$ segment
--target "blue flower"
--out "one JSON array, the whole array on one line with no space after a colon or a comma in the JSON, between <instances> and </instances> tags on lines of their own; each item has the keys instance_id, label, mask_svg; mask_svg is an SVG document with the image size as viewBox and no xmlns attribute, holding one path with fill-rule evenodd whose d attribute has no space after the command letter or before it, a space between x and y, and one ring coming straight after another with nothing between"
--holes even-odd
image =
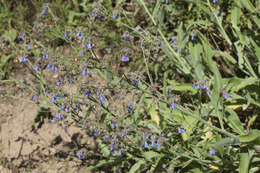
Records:
<instances>
[{"instance_id":1,"label":"blue flower","mask_svg":"<svg viewBox=\"0 0 260 173\"><path fill-rule=\"evenodd\" d=\"M48 54L44 54L42 57L43 59L47 59L49 57Z\"/></svg>"},{"instance_id":2,"label":"blue flower","mask_svg":"<svg viewBox=\"0 0 260 173\"><path fill-rule=\"evenodd\" d=\"M49 64L47 64L47 68L50 69L51 67L51 65Z\"/></svg>"},{"instance_id":3,"label":"blue flower","mask_svg":"<svg viewBox=\"0 0 260 173\"><path fill-rule=\"evenodd\" d=\"M226 93L224 93L224 98L227 99L230 97L230 94Z\"/></svg>"},{"instance_id":4,"label":"blue flower","mask_svg":"<svg viewBox=\"0 0 260 173\"><path fill-rule=\"evenodd\" d=\"M129 105L128 106L128 110L132 110L133 109L133 105L131 104Z\"/></svg>"},{"instance_id":5,"label":"blue flower","mask_svg":"<svg viewBox=\"0 0 260 173\"><path fill-rule=\"evenodd\" d=\"M119 150L117 154L119 156L123 155L122 154L121 150Z\"/></svg>"},{"instance_id":6,"label":"blue flower","mask_svg":"<svg viewBox=\"0 0 260 173\"><path fill-rule=\"evenodd\" d=\"M193 84L192 87L194 90L196 88L195 84Z\"/></svg>"},{"instance_id":7,"label":"blue flower","mask_svg":"<svg viewBox=\"0 0 260 173\"><path fill-rule=\"evenodd\" d=\"M85 155L81 152L77 152L76 155L79 159L83 158L84 156Z\"/></svg>"},{"instance_id":8,"label":"blue flower","mask_svg":"<svg viewBox=\"0 0 260 173\"><path fill-rule=\"evenodd\" d=\"M92 96L92 94L93 93L89 92L87 93L86 93L85 97L87 98Z\"/></svg>"},{"instance_id":9,"label":"blue flower","mask_svg":"<svg viewBox=\"0 0 260 173\"><path fill-rule=\"evenodd\" d=\"M212 1L214 4L218 2L218 0L214 0Z\"/></svg>"},{"instance_id":10,"label":"blue flower","mask_svg":"<svg viewBox=\"0 0 260 173\"><path fill-rule=\"evenodd\" d=\"M203 84L202 89L207 89L207 88L206 84Z\"/></svg>"},{"instance_id":11,"label":"blue flower","mask_svg":"<svg viewBox=\"0 0 260 173\"><path fill-rule=\"evenodd\" d=\"M171 106L171 109L175 109L177 106L177 105L174 101Z\"/></svg>"},{"instance_id":12,"label":"blue flower","mask_svg":"<svg viewBox=\"0 0 260 173\"><path fill-rule=\"evenodd\" d=\"M60 96L56 95L55 98L56 99L60 99Z\"/></svg>"},{"instance_id":13,"label":"blue flower","mask_svg":"<svg viewBox=\"0 0 260 173\"><path fill-rule=\"evenodd\" d=\"M48 11L48 9L46 8L42 10L41 14L46 14Z\"/></svg>"},{"instance_id":14,"label":"blue flower","mask_svg":"<svg viewBox=\"0 0 260 173\"><path fill-rule=\"evenodd\" d=\"M122 56L121 61L124 62L129 62L130 59L128 58L130 57Z\"/></svg>"},{"instance_id":15,"label":"blue flower","mask_svg":"<svg viewBox=\"0 0 260 173\"><path fill-rule=\"evenodd\" d=\"M126 39L127 38L126 34L123 34L122 37L124 39Z\"/></svg>"},{"instance_id":16,"label":"blue flower","mask_svg":"<svg viewBox=\"0 0 260 173\"><path fill-rule=\"evenodd\" d=\"M52 72L53 71L55 71L55 66L53 64L51 67Z\"/></svg>"},{"instance_id":17,"label":"blue flower","mask_svg":"<svg viewBox=\"0 0 260 173\"><path fill-rule=\"evenodd\" d=\"M61 81L60 80L56 82L56 85L59 86L61 85Z\"/></svg>"},{"instance_id":18,"label":"blue flower","mask_svg":"<svg viewBox=\"0 0 260 173\"><path fill-rule=\"evenodd\" d=\"M27 58L23 57L19 57L19 61L22 62L27 62Z\"/></svg>"},{"instance_id":19,"label":"blue flower","mask_svg":"<svg viewBox=\"0 0 260 173\"><path fill-rule=\"evenodd\" d=\"M107 101L106 100L104 97L100 96L99 99L100 103L103 104Z\"/></svg>"},{"instance_id":20,"label":"blue flower","mask_svg":"<svg viewBox=\"0 0 260 173\"><path fill-rule=\"evenodd\" d=\"M56 114L55 117L57 120L63 120L63 118L60 114Z\"/></svg>"},{"instance_id":21,"label":"blue flower","mask_svg":"<svg viewBox=\"0 0 260 173\"><path fill-rule=\"evenodd\" d=\"M81 74L83 75L81 76L86 76L86 70L84 69Z\"/></svg>"},{"instance_id":22,"label":"blue flower","mask_svg":"<svg viewBox=\"0 0 260 173\"><path fill-rule=\"evenodd\" d=\"M69 110L68 108L67 108L65 108L65 112L67 112L68 114Z\"/></svg>"},{"instance_id":23,"label":"blue flower","mask_svg":"<svg viewBox=\"0 0 260 173\"><path fill-rule=\"evenodd\" d=\"M98 130L96 129L93 130L93 134L94 136L98 135Z\"/></svg>"},{"instance_id":24,"label":"blue flower","mask_svg":"<svg viewBox=\"0 0 260 173\"><path fill-rule=\"evenodd\" d=\"M191 40L194 40L197 35L196 33L193 33L191 37Z\"/></svg>"},{"instance_id":25,"label":"blue flower","mask_svg":"<svg viewBox=\"0 0 260 173\"><path fill-rule=\"evenodd\" d=\"M154 147L155 147L155 143L156 142L152 141L151 146Z\"/></svg>"},{"instance_id":26,"label":"blue flower","mask_svg":"<svg viewBox=\"0 0 260 173\"><path fill-rule=\"evenodd\" d=\"M38 96L33 96L33 101L37 101L38 100Z\"/></svg>"},{"instance_id":27,"label":"blue flower","mask_svg":"<svg viewBox=\"0 0 260 173\"><path fill-rule=\"evenodd\" d=\"M61 106L61 110L64 110L65 108L65 106Z\"/></svg>"},{"instance_id":28,"label":"blue flower","mask_svg":"<svg viewBox=\"0 0 260 173\"><path fill-rule=\"evenodd\" d=\"M72 84L74 82L71 80L69 80L69 84Z\"/></svg>"},{"instance_id":29,"label":"blue flower","mask_svg":"<svg viewBox=\"0 0 260 173\"><path fill-rule=\"evenodd\" d=\"M55 103L55 99L54 98L50 101L53 103Z\"/></svg>"},{"instance_id":30,"label":"blue flower","mask_svg":"<svg viewBox=\"0 0 260 173\"><path fill-rule=\"evenodd\" d=\"M91 49L92 48L92 44L90 43L88 43L87 46L88 49Z\"/></svg>"},{"instance_id":31,"label":"blue flower","mask_svg":"<svg viewBox=\"0 0 260 173\"><path fill-rule=\"evenodd\" d=\"M119 18L118 17L118 15L117 14L113 14L112 18L113 17L115 19Z\"/></svg>"},{"instance_id":32,"label":"blue flower","mask_svg":"<svg viewBox=\"0 0 260 173\"><path fill-rule=\"evenodd\" d=\"M158 142L157 145L157 149L160 149L161 146Z\"/></svg>"},{"instance_id":33,"label":"blue flower","mask_svg":"<svg viewBox=\"0 0 260 173\"><path fill-rule=\"evenodd\" d=\"M183 127L178 129L178 134L181 134L186 132L186 131Z\"/></svg>"},{"instance_id":34,"label":"blue flower","mask_svg":"<svg viewBox=\"0 0 260 173\"><path fill-rule=\"evenodd\" d=\"M77 110L77 106L75 106L74 105L73 110Z\"/></svg>"},{"instance_id":35,"label":"blue flower","mask_svg":"<svg viewBox=\"0 0 260 173\"><path fill-rule=\"evenodd\" d=\"M148 144L145 140L144 147L144 148L148 148Z\"/></svg>"},{"instance_id":36,"label":"blue flower","mask_svg":"<svg viewBox=\"0 0 260 173\"><path fill-rule=\"evenodd\" d=\"M55 120L53 118L50 122L52 123L50 124L54 124L55 122Z\"/></svg>"},{"instance_id":37,"label":"blue flower","mask_svg":"<svg viewBox=\"0 0 260 173\"><path fill-rule=\"evenodd\" d=\"M39 67L37 66L35 66L34 70L37 71L39 71Z\"/></svg>"},{"instance_id":38,"label":"blue flower","mask_svg":"<svg viewBox=\"0 0 260 173\"><path fill-rule=\"evenodd\" d=\"M169 2L169 0L165 0L165 3L168 4Z\"/></svg>"},{"instance_id":39,"label":"blue flower","mask_svg":"<svg viewBox=\"0 0 260 173\"><path fill-rule=\"evenodd\" d=\"M116 149L112 148L110 149L110 153L113 153L115 150Z\"/></svg>"},{"instance_id":40,"label":"blue flower","mask_svg":"<svg viewBox=\"0 0 260 173\"><path fill-rule=\"evenodd\" d=\"M198 84L197 83L196 89L200 89L200 85Z\"/></svg>"},{"instance_id":41,"label":"blue flower","mask_svg":"<svg viewBox=\"0 0 260 173\"><path fill-rule=\"evenodd\" d=\"M113 122L111 125L112 130L113 129L115 128L115 124Z\"/></svg>"},{"instance_id":42,"label":"blue flower","mask_svg":"<svg viewBox=\"0 0 260 173\"><path fill-rule=\"evenodd\" d=\"M211 156L215 156L216 155L216 151L212 148L210 150L210 154Z\"/></svg>"},{"instance_id":43,"label":"blue flower","mask_svg":"<svg viewBox=\"0 0 260 173\"><path fill-rule=\"evenodd\" d=\"M67 37L69 35L66 33L64 33L64 37Z\"/></svg>"},{"instance_id":44,"label":"blue flower","mask_svg":"<svg viewBox=\"0 0 260 173\"><path fill-rule=\"evenodd\" d=\"M27 46L27 49L31 49L31 45L29 43Z\"/></svg>"}]
</instances>

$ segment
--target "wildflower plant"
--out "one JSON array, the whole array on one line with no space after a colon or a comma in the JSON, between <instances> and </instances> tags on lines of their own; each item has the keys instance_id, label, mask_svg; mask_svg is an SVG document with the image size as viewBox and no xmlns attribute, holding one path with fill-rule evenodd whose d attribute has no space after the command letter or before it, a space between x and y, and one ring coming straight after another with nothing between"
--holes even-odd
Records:
<instances>
[{"instance_id":1,"label":"wildflower plant","mask_svg":"<svg viewBox=\"0 0 260 173\"><path fill-rule=\"evenodd\" d=\"M173 169L177 172L221 172L225 171L254 172L258 171L260 133L257 120L259 109L259 94L258 90L260 69L258 40L259 34L255 31L258 26L258 13L255 2L221 1L201 0L197 2L189 1L150 1L138 0L131 3L127 1L107 1L84 2L79 3L70 2L68 6L57 7L54 2L40 8L29 33L12 30L4 32L3 38L9 45L8 50L5 43L1 44L1 50L5 50L5 54L1 55L1 83L10 84L14 83L30 96L29 100L41 107L48 108L51 115L47 121L53 125L58 124L65 127L74 126L81 130L84 139L82 144L77 144L77 150L71 152L71 157L82 163L92 158L96 159L95 164L88 164L86 170L92 170L100 168L124 172L166 172ZM14 67L20 66L31 74L29 83L27 79L19 80L10 74L7 79L3 78L11 71L6 64ZM90 146L90 139L95 140L95 151ZM224 16L217 15L221 10L225 12ZM243 122L243 115L248 119L247 123ZM13 92L11 97L20 97ZM76 12L69 10L76 7ZM250 14L251 18L245 18Z\"/></svg>"}]
</instances>

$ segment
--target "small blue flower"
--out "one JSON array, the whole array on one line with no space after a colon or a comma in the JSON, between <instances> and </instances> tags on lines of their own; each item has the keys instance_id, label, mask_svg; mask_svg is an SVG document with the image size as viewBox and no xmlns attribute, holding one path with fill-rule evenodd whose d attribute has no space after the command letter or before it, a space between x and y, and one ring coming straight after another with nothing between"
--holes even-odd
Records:
<instances>
[{"instance_id":1,"label":"small blue flower","mask_svg":"<svg viewBox=\"0 0 260 173\"><path fill-rule=\"evenodd\" d=\"M77 110L77 106L75 106L77 105L73 106L73 110Z\"/></svg>"},{"instance_id":2,"label":"small blue flower","mask_svg":"<svg viewBox=\"0 0 260 173\"><path fill-rule=\"evenodd\" d=\"M148 148L148 144L145 140L144 147L144 148Z\"/></svg>"},{"instance_id":3,"label":"small blue flower","mask_svg":"<svg viewBox=\"0 0 260 173\"><path fill-rule=\"evenodd\" d=\"M193 84L192 87L194 90L196 88L195 84Z\"/></svg>"},{"instance_id":4,"label":"small blue flower","mask_svg":"<svg viewBox=\"0 0 260 173\"><path fill-rule=\"evenodd\" d=\"M74 82L71 80L69 80L69 84L72 84Z\"/></svg>"},{"instance_id":5,"label":"small blue flower","mask_svg":"<svg viewBox=\"0 0 260 173\"><path fill-rule=\"evenodd\" d=\"M98 135L98 130L96 129L93 130L93 134L94 136Z\"/></svg>"},{"instance_id":6,"label":"small blue flower","mask_svg":"<svg viewBox=\"0 0 260 173\"><path fill-rule=\"evenodd\" d=\"M61 81L60 80L56 82L56 85L59 86L61 85Z\"/></svg>"},{"instance_id":7,"label":"small blue flower","mask_svg":"<svg viewBox=\"0 0 260 173\"><path fill-rule=\"evenodd\" d=\"M87 93L86 93L85 97L87 98L92 96L92 94L93 93L89 92Z\"/></svg>"},{"instance_id":8,"label":"small blue flower","mask_svg":"<svg viewBox=\"0 0 260 173\"><path fill-rule=\"evenodd\" d=\"M128 58L130 57L122 56L121 61L124 62L129 62L130 59Z\"/></svg>"},{"instance_id":9,"label":"small blue flower","mask_svg":"<svg viewBox=\"0 0 260 173\"><path fill-rule=\"evenodd\" d=\"M42 57L44 59L46 59L50 56L48 54L44 54Z\"/></svg>"},{"instance_id":10,"label":"small blue flower","mask_svg":"<svg viewBox=\"0 0 260 173\"><path fill-rule=\"evenodd\" d=\"M54 70L56 72L58 72L58 68L56 66Z\"/></svg>"},{"instance_id":11,"label":"small blue flower","mask_svg":"<svg viewBox=\"0 0 260 173\"><path fill-rule=\"evenodd\" d=\"M113 153L115 150L116 149L112 148L110 149L110 153Z\"/></svg>"},{"instance_id":12,"label":"small blue flower","mask_svg":"<svg viewBox=\"0 0 260 173\"><path fill-rule=\"evenodd\" d=\"M39 67L37 66L35 66L34 70L37 71L39 71Z\"/></svg>"},{"instance_id":13,"label":"small blue flower","mask_svg":"<svg viewBox=\"0 0 260 173\"><path fill-rule=\"evenodd\" d=\"M84 156L85 155L81 152L77 152L76 155L79 159L83 158Z\"/></svg>"},{"instance_id":14,"label":"small blue flower","mask_svg":"<svg viewBox=\"0 0 260 173\"><path fill-rule=\"evenodd\" d=\"M129 105L128 106L128 110L132 110L133 109L133 105L131 104Z\"/></svg>"},{"instance_id":15,"label":"small blue flower","mask_svg":"<svg viewBox=\"0 0 260 173\"><path fill-rule=\"evenodd\" d=\"M27 58L23 57L19 57L19 61L22 62L27 62Z\"/></svg>"},{"instance_id":16,"label":"small blue flower","mask_svg":"<svg viewBox=\"0 0 260 173\"><path fill-rule=\"evenodd\" d=\"M122 154L121 150L119 150L117 154L119 156L123 155Z\"/></svg>"},{"instance_id":17,"label":"small blue flower","mask_svg":"<svg viewBox=\"0 0 260 173\"><path fill-rule=\"evenodd\" d=\"M224 98L227 99L230 97L230 94L226 93L224 93Z\"/></svg>"},{"instance_id":18,"label":"small blue flower","mask_svg":"<svg viewBox=\"0 0 260 173\"><path fill-rule=\"evenodd\" d=\"M54 124L55 122L55 120L53 118L50 122L52 123L50 124Z\"/></svg>"},{"instance_id":19,"label":"small blue flower","mask_svg":"<svg viewBox=\"0 0 260 173\"><path fill-rule=\"evenodd\" d=\"M124 136L129 136L129 131L128 131L126 132L125 132Z\"/></svg>"},{"instance_id":20,"label":"small blue flower","mask_svg":"<svg viewBox=\"0 0 260 173\"><path fill-rule=\"evenodd\" d=\"M38 96L33 96L33 101L37 101L38 100Z\"/></svg>"},{"instance_id":21,"label":"small blue flower","mask_svg":"<svg viewBox=\"0 0 260 173\"><path fill-rule=\"evenodd\" d=\"M106 102L106 98L105 98L101 96L99 98L100 103L103 104Z\"/></svg>"},{"instance_id":22,"label":"small blue flower","mask_svg":"<svg viewBox=\"0 0 260 173\"><path fill-rule=\"evenodd\" d=\"M157 149L160 149L161 146L158 142L157 145Z\"/></svg>"},{"instance_id":23,"label":"small blue flower","mask_svg":"<svg viewBox=\"0 0 260 173\"><path fill-rule=\"evenodd\" d=\"M172 37L172 41L174 45L175 44L176 46L177 42L177 41L175 37Z\"/></svg>"},{"instance_id":24,"label":"small blue flower","mask_svg":"<svg viewBox=\"0 0 260 173\"><path fill-rule=\"evenodd\" d=\"M84 127L85 130L90 128L86 125Z\"/></svg>"},{"instance_id":25,"label":"small blue flower","mask_svg":"<svg viewBox=\"0 0 260 173\"><path fill-rule=\"evenodd\" d=\"M49 65L48 63L47 68L50 69L51 67L50 63Z\"/></svg>"},{"instance_id":26,"label":"small blue flower","mask_svg":"<svg viewBox=\"0 0 260 173\"><path fill-rule=\"evenodd\" d=\"M210 154L211 156L215 156L216 155L216 151L212 148L210 150Z\"/></svg>"},{"instance_id":27,"label":"small blue flower","mask_svg":"<svg viewBox=\"0 0 260 173\"><path fill-rule=\"evenodd\" d=\"M171 109L175 109L177 106L177 105L174 101L171 106Z\"/></svg>"},{"instance_id":28,"label":"small blue flower","mask_svg":"<svg viewBox=\"0 0 260 173\"><path fill-rule=\"evenodd\" d=\"M178 129L178 134L181 134L186 132L187 131L183 128L185 127L182 127Z\"/></svg>"},{"instance_id":29,"label":"small blue flower","mask_svg":"<svg viewBox=\"0 0 260 173\"><path fill-rule=\"evenodd\" d=\"M194 38L197 37L197 34L195 33L193 33L191 37L191 41L192 40L196 39Z\"/></svg>"},{"instance_id":30,"label":"small blue flower","mask_svg":"<svg viewBox=\"0 0 260 173\"><path fill-rule=\"evenodd\" d=\"M81 74L83 75L81 76L86 76L86 70L84 69Z\"/></svg>"},{"instance_id":31,"label":"small blue flower","mask_svg":"<svg viewBox=\"0 0 260 173\"><path fill-rule=\"evenodd\" d=\"M113 129L115 128L115 124L113 122L111 125L112 130Z\"/></svg>"},{"instance_id":32,"label":"small blue flower","mask_svg":"<svg viewBox=\"0 0 260 173\"><path fill-rule=\"evenodd\" d=\"M24 39L22 38L18 38L18 42L21 43L25 42L24 41Z\"/></svg>"},{"instance_id":33,"label":"small blue flower","mask_svg":"<svg viewBox=\"0 0 260 173\"><path fill-rule=\"evenodd\" d=\"M196 89L200 89L200 85L198 84L197 83Z\"/></svg>"},{"instance_id":34,"label":"small blue flower","mask_svg":"<svg viewBox=\"0 0 260 173\"><path fill-rule=\"evenodd\" d=\"M46 14L48 11L48 9L46 8L42 10L41 14Z\"/></svg>"},{"instance_id":35,"label":"small blue flower","mask_svg":"<svg viewBox=\"0 0 260 173\"><path fill-rule=\"evenodd\" d=\"M155 147L155 143L156 142L152 141L151 146L154 147Z\"/></svg>"},{"instance_id":36,"label":"small blue flower","mask_svg":"<svg viewBox=\"0 0 260 173\"><path fill-rule=\"evenodd\" d=\"M118 15L117 14L113 14L112 18L113 17L115 19L119 18L118 17Z\"/></svg>"},{"instance_id":37,"label":"small blue flower","mask_svg":"<svg viewBox=\"0 0 260 173\"><path fill-rule=\"evenodd\" d=\"M218 0L214 0L212 1L214 4L218 2Z\"/></svg>"},{"instance_id":38,"label":"small blue flower","mask_svg":"<svg viewBox=\"0 0 260 173\"><path fill-rule=\"evenodd\" d=\"M203 84L202 89L207 89L207 88L206 84Z\"/></svg>"},{"instance_id":39,"label":"small blue flower","mask_svg":"<svg viewBox=\"0 0 260 173\"><path fill-rule=\"evenodd\" d=\"M108 139L110 137L107 135L105 135L105 139Z\"/></svg>"},{"instance_id":40,"label":"small blue flower","mask_svg":"<svg viewBox=\"0 0 260 173\"><path fill-rule=\"evenodd\" d=\"M67 37L69 35L66 33L64 33L64 37Z\"/></svg>"},{"instance_id":41,"label":"small blue flower","mask_svg":"<svg viewBox=\"0 0 260 173\"><path fill-rule=\"evenodd\" d=\"M65 108L65 112L67 112L68 114L69 110L68 108L67 108Z\"/></svg>"},{"instance_id":42,"label":"small blue flower","mask_svg":"<svg viewBox=\"0 0 260 173\"><path fill-rule=\"evenodd\" d=\"M127 38L126 34L123 34L122 37L124 39L126 39Z\"/></svg>"},{"instance_id":43,"label":"small blue flower","mask_svg":"<svg viewBox=\"0 0 260 173\"><path fill-rule=\"evenodd\" d=\"M168 4L169 2L169 0L165 0L165 3Z\"/></svg>"},{"instance_id":44,"label":"small blue flower","mask_svg":"<svg viewBox=\"0 0 260 173\"><path fill-rule=\"evenodd\" d=\"M27 46L27 49L31 49L31 45L29 43Z\"/></svg>"},{"instance_id":45,"label":"small blue flower","mask_svg":"<svg viewBox=\"0 0 260 173\"><path fill-rule=\"evenodd\" d=\"M55 71L55 66L53 64L51 67L52 72L53 71Z\"/></svg>"},{"instance_id":46,"label":"small blue flower","mask_svg":"<svg viewBox=\"0 0 260 173\"><path fill-rule=\"evenodd\" d=\"M87 46L88 49L91 49L92 48L92 44L90 43L88 43Z\"/></svg>"},{"instance_id":47,"label":"small blue flower","mask_svg":"<svg viewBox=\"0 0 260 173\"><path fill-rule=\"evenodd\" d=\"M54 98L50 101L53 103L55 103L55 99Z\"/></svg>"},{"instance_id":48,"label":"small blue flower","mask_svg":"<svg viewBox=\"0 0 260 173\"><path fill-rule=\"evenodd\" d=\"M207 96L208 95L210 94L210 90L208 88L206 91Z\"/></svg>"},{"instance_id":49,"label":"small blue flower","mask_svg":"<svg viewBox=\"0 0 260 173\"><path fill-rule=\"evenodd\" d=\"M63 118L60 114L56 114L55 117L57 120L62 120Z\"/></svg>"},{"instance_id":50,"label":"small blue flower","mask_svg":"<svg viewBox=\"0 0 260 173\"><path fill-rule=\"evenodd\" d=\"M61 110L64 110L65 108L65 106L61 106Z\"/></svg>"},{"instance_id":51,"label":"small blue flower","mask_svg":"<svg viewBox=\"0 0 260 173\"><path fill-rule=\"evenodd\" d=\"M56 99L60 99L60 96L56 95L55 98Z\"/></svg>"}]
</instances>

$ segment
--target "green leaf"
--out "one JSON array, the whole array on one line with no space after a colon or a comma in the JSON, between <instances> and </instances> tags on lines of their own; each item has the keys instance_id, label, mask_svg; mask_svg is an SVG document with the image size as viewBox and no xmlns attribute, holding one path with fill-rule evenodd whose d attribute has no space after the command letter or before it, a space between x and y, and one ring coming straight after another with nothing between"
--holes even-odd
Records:
<instances>
[{"instance_id":1,"label":"green leaf","mask_svg":"<svg viewBox=\"0 0 260 173\"><path fill-rule=\"evenodd\" d=\"M235 132L241 135L242 134L244 134L244 129L242 123L241 123L239 118L236 113L236 112L229 108L226 108L226 109L229 114L227 118L228 124Z\"/></svg>"},{"instance_id":2,"label":"green leaf","mask_svg":"<svg viewBox=\"0 0 260 173\"><path fill-rule=\"evenodd\" d=\"M249 165L250 161L249 159L249 155L246 151L245 153L241 153L239 154L240 156L240 162L239 169L239 173L248 173Z\"/></svg>"},{"instance_id":3,"label":"green leaf","mask_svg":"<svg viewBox=\"0 0 260 173\"><path fill-rule=\"evenodd\" d=\"M8 41L12 41L11 42L15 40L17 36L17 31L15 29L11 29L7 31L6 31L4 35L10 40Z\"/></svg>"},{"instance_id":4,"label":"green leaf","mask_svg":"<svg viewBox=\"0 0 260 173\"><path fill-rule=\"evenodd\" d=\"M248 0L240 0L240 1L243 6L244 7L252 13L255 13L256 11L256 10L252 3Z\"/></svg>"},{"instance_id":5,"label":"green leaf","mask_svg":"<svg viewBox=\"0 0 260 173\"><path fill-rule=\"evenodd\" d=\"M251 142L255 140L260 137L260 131L256 129L251 130L247 135L241 135L238 137L240 141L241 142L246 143Z\"/></svg>"},{"instance_id":6,"label":"green leaf","mask_svg":"<svg viewBox=\"0 0 260 173\"><path fill-rule=\"evenodd\" d=\"M90 171L96 168L103 167L101 166L108 165L114 163L114 161L110 161L103 160L99 161L95 166L90 166L86 168L86 171Z\"/></svg>"},{"instance_id":7,"label":"green leaf","mask_svg":"<svg viewBox=\"0 0 260 173\"><path fill-rule=\"evenodd\" d=\"M145 164L145 161L143 160L139 160L138 162L133 165L129 171L129 173L136 173L143 164Z\"/></svg>"},{"instance_id":8,"label":"green leaf","mask_svg":"<svg viewBox=\"0 0 260 173\"><path fill-rule=\"evenodd\" d=\"M160 154L156 152L152 151L147 152L143 153L144 158L149 161L152 161L153 158L161 156L160 155Z\"/></svg>"}]
</instances>

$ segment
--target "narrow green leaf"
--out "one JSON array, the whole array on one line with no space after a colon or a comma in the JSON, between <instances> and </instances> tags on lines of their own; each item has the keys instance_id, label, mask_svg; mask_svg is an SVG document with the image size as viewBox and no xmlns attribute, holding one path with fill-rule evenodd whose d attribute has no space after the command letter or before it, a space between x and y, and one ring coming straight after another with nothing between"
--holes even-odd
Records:
<instances>
[{"instance_id":1,"label":"narrow green leaf","mask_svg":"<svg viewBox=\"0 0 260 173\"><path fill-rule=\"evenodd\" d=\"M152 161L153 158L161 156L160 155L160 154L156 152L152 151L147 152L143 153L144 158L149 161Z\"/></svg>"},{"instance_id":2,"label":"narrow green leaf","mask_svg":"<svg viewBox=\"0 0 260 173\"><path fill-rule=\"evenodd\" d=\"M226 109L229 114L227 118L228 124L235 132L241 135L244 134L244 129L242 123L241 123L239 118L236 113L236 112L229 108L226 108Z\"/></svg>"},{"instance_id":3,"label":"narrow green leaf","mask_svg":"<svg viewBox=\"0 0 260 173\"><path fill-rule=\"evenodd\" d=\"M240 173L248 173L250 159L249 161L249 155L246 151L245 153L241 153L239 154L240 156L239 172Z\"/></svg>"},{"instance_id":4,"label":"narrow green leaf","mask_svg":"<svg viewBox=\"0 0 260 173\"><path fill-rule=\"evenodd\" d=\"M133 165L129 171L129 173L136 173L143 164L145 164L145 161L143 160L139 160L138 162Z\"/></svg>"},{"instance_id":5,"label":"narrow green leaf","mask_svg":"<svg viewBox=\"0 0 260 173\"><path fill-rule=\"evenodd\" d=\"M247 135L242 135L238 137L240 141L241 142L246 143L251 142L255 140L260 137L260 131L256 129L251 130Z\"/></svg>"}]
</instances>

